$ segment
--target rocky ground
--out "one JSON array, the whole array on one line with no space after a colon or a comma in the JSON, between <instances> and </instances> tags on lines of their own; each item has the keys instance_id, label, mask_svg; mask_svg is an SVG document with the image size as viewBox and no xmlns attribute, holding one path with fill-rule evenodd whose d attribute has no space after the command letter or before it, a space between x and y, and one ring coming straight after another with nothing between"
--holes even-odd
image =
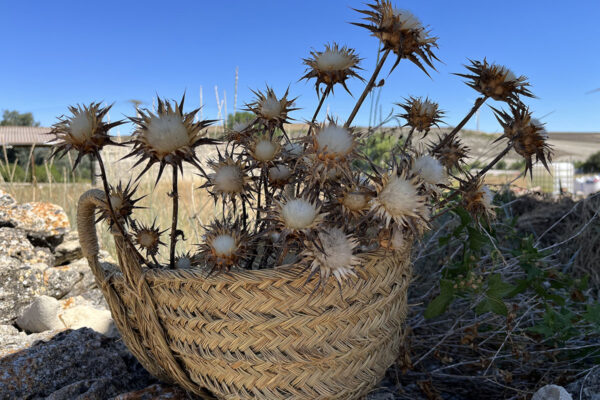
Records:
<instances>
[{"instance_id":1,"label":"rocky ground","mask_svg":"<svg viewBox=\"0 0 600 400\"><path fill-rule=\"evenodd\" d=\"M175 386L159 382L144 370L123 344L114 326L105 301L81 252L76 232L70 230L67 216L60 207L46 203L17 204L12 197L0 190L0 399L50 399L54 400L91 399L139 400L148 399L193 399L194 397ZM417 384L403 388L396 385L395 370L391 369L378 388L368 396L368 400L387 400L413 398L426 398ZM566 389L577 399L600 400L600 367ZM552 393L560 393L552 387L541 399L552 399ZM113 263L107 253L101 253L103 263Z\"/></svg>"}]
</instances>

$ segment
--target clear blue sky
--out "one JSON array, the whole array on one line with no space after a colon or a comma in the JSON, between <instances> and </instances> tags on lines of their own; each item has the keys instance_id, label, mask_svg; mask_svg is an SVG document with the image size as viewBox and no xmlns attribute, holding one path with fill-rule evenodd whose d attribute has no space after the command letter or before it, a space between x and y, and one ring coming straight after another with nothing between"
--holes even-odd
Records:
<instances>
[{"instance_id":1,"label":"clear blue sky","mask_svg":"<svg viewBox=\"0 0 600 400\"><path fill-rule=\"evenodd\" d=\"M288 87L302 109L291 115L299 120L310 118L317 102L312 82L298 81L305 69L301 62L311 48L320 50L325 43L334 41L356 48L363 61L365 78L373 70L378 43L366 30L349 24L360 17L351 7L363 8L362 1L305 0L301 1L143 1L0 1L0 112L5 109L29 111L45 126L51 125L69 104L97 101L115 102L113 119L134 113L127 99L139 99L151 104L153 96L179 98L186 89L190 108L199 105L199 87L203 86L205 118L216 118L215 84L222 99L226 91L228 112L233 112L235 68L239 67L238 109L253 98L250 89L263 89L267 83L280 94ZM405 95L430 96L447 111L446 124L455 125L468 110L476 94L451 72L463 72L467 58L491 60L506 65L518 75L527 75L538 98L528 102L538 117L551 113L543 119L549 131L600 131L600 92L585 93L600 87L600 0L565 2L510 0L500 2L482 1L411 1L396 2L397 6L410 10L440 38L438 56L442 61L430 79L411 63L403 61L388 79L380 98L383 112L388 113ZM343 118L352 109L353 99L340 88L326 103L331 112ZM498 126L489 109L481 111L480 128L489 132L498 131ZM367 124L369 119L368 102L356 119L357 124ZM348 84L357 98L363 86L359 81ZM475 129L474 119L466 128Z\"/></svg>"}]
</instances>

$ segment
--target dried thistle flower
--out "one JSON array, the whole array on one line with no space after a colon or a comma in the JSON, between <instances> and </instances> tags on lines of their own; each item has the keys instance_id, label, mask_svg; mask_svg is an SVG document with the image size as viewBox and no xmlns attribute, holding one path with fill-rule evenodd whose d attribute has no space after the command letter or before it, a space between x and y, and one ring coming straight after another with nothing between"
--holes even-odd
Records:
<instances>
[{"instance_id":1,"label":"dried thistle flower","mask_svg":"<svg viewBox=\"0 0 600 400\"><path fill-rule=\"evenodd\" d=\"M166 244L160 240L160 236L167 231L166 230L162 231L156 226L156 220L154 220L153 224L150 226L142 224L139 225L133 221L132 225L135 243L142 249L146 251L146 256L155 256L158 252L159 246Z\"/></svg>"},{"instance_id":2,"label":"dried thistle flower","mask_svg":"<svg viewBox=\"0 0 600 400\"><path fill-rule=\"evenodd\" d=\"M277 137L270 138L266 136L256 136L248 145L247 149L249 154L257 164L265 166L266 165L272 165L281 152L281 146Z\"/></svg>"},{"instance_id":3,"label":"dried thistle flower","mask_svg":"<svg viewBox=\"0 0 600 400\"><path fill-rule=\"evenodd\" d=\"M281 229L282 236L286 237L290 234L297 235L301 234L306 235L313 229L319 226L324 220L325 214L320 212L321 206L315 201L310 200L308 197L290 197L286 196L280 200L276 200L274 207L274 215L277 223L277 227Z\"/></svg>"},{"instance_id":4,"label":"dried thistle flower","mask_svg":"<svg viewBox=\"0 0 600 400\"><path fill-rule=\"evenodd\" d=\"M402 229L395 227L394 228L382 229L379 233L378 238L379 244L382 248L390 250L405 250L408 242L408 239Z\"/></svg>"},{"instance_id":5,"label":"dried thistle flower","mask_svg":"<svg viewBox=\"0 0 600 400\"><path fill-rule=\"evenodd\" d=\"M411 96L403 103L396 103L405 110L405 114L398 114L398 117L404 118L406 122L405 126L409 126L419 132L423 132L425 137L433 126L439 127L438 123L440 123L444 112L439 109L438 103L430 101L427 97L423 100L421 97L417 98Z\"/></svg>"},{"instance_id":6,"label":"dried thistle flower","mask_svg":"<svg viewBox=\"0 0 600 400\"><path fill-rule=\"evenodd\" d=\"M250 239L248 235L242 230L238 221L233 222L228 220L222 221L215 220L206 228L206 232L204 236L204 243L199 245L199 249L198 256L202 257L211 269L209 273L229 271L232 267L241 267L241 263L246 259L248 255L247 251Z\"/></svg>"},{"instance_id":7,"label":"dried thistle flower","mask_svg":"<svg viewBox=\"0 0 600 400\"><path fill-rule=\"evenodd\" d=\"M419 224L417 220L427 221L428 217L428 213L426 205L426 198L418 193L418 181L416 177L408 177L405 172L399 173L396 167L391 172L380 178L380 182L376 182L377 188L377 195L372 201L371 210L385 222L385 226L389 227L392 222L401 227L406 227L410 229L417 229Z\"/></svg>"},{"instance_id":8,"label":"dried thistle flower","mask_svg":"<svg viewBox=\"0 0 600 400\"><path fill-rule=\"evenodd\" d=\"M253 121L247 121L243 122L235 122L231 128L226 128L225 131L224 140L228 143L232 143L237 145L241 145L247 143L251 136L252 132Z\"/></svg>"},{"instance_id":9,"label":"dried thistle flower","mask_svg":"<svg viewBox=\"0 0 600 400\"><path fill-rule=\"evenodd\" d=\"M267 86L266 93L262 93L261 91L252 91L256 95L256 99L253 103L247 104L246 110L254 113L257 117L257 122L263 125L269 132L273 132L275 128L278 128L285 132L283 125L284 123L288 123L288 114L292 111L297 110L297 108L293 108L293 104L296 99L287 100L289 89L286 91L282 98L278 99L273 89Z\"/></svg>"},{"instance_id":10,"label":"dried thistle flower","mask_svg":"<svg viewBox=\"0 0 600 400\"><path fill-rule=\"evenodd\" d=\"M158 98L158 106L156 115L147 109L138 109L140 117L129 117L130 120L136 124L136 129L133 134L133 149L126 157L139 156L136 166L148 159L148 163L138 177L138 180L154 163L159 163L160 169L157 177L158 181L166 165L182 168L183 160L195 166L204 173L195 152L196 146L208 144L217 144L217 140L205 137L206 131L202 130L215 122L206 120L194 122L194 118L199 109L194 110L188 113L183 113L185 94L180 103L168 101Z\"/></svg>"},{"instance_id":11,"label":"dried thistle flower","mask_svg":"<svg viewBox=\"0 0 600 400\"><path fill-rule=\"evenodd\" d=\"M246 166L240 160L236 161L228 154L222 155L219 151L217 160L210 160L208 163L213 170L208 176L207 182L199 188L208 188L209 193L214 197L215 201L219 197L224 201L229 200L233 202L239 197L242 201L247 202L251 196L249 183L251 179L248 175Z\"/></svg>"},{"instance_id":12,"label":"dried thistle flower","mask_svg":"<svg viewBox=\"0 0 600 400\"><path fill-rule=\"evenodd\" d=\"M448 177L442 164L434 157L427 155L423 155L414 159L412 164L411 171L413 174L418 176L425 184L427 191L437 194L440 192L440 185L444 185L448 183Z\"/></svg>"},{"instance_id":13,"label":"dried thistle flower","mask_svg":"<svg viewBox=\"0 0 600 400\"><path fill-rule=\"evenodd\" d=\"M454 137L449 142L443 142L443 138L438 137L438 143L444 143L441 147L434 145L430 148L431 154L440 161L445 168L449 171L455 168L461 171L465 163L464 161L468 155L470 149L462 144L459 138Z\"/></svg>"},{"instance_id":14,"label":"dried thistle flower","mask_svg":"<svg viewBox=\"0 0 600 400\"><path fill-rule=\"evenodd\" d=\"M121 181L116 187L109 185L109 200L116 217L124 224L130 221L134 209L142 208L135 205L135 204L145 197L145 195L134 199L134 195L139 185L132 186L131 181L130 180L124 188ZM108 202L105 201L104 205L100 210L100 215L96 222L103 220L108 221L110 227L112 227L115 221L112 220Z\"/></svg>"},{"instance_id":15,"label":"dried thistle flower","mask_svg":"<svg viewBox=\"0 0 600 400\"><path fill-rule=\"evenodd\" d=\"M335 277L339 285L351 276L356 276L354 269L360 265L362 261L361 257L355 254L359 243L354 237L345 234L340 228L332 227L318 232L318 245L308 240L305 244L306 248L302 251L301 255L307 266L311 271L307 281L315 274L319 273L319 284L317 287L325 285L330 276Z\"/></svg>"},{"instance_id":16,"label":"dried thistle flower","mask_svg":"<svg viewBox=\"0 0 600 400\"><path fill-rule=\"evenodd\" d=\"M366 15L365 19L369 24L357 23L353 24L367 29L382 42L384 50L391 50L397 55L397 59L391 70L393 70L403 58L410 60L428 75L423 63L435 70L432 60L440 60L433 54L433 48L437 48L437 38L429 36L429 32L423 27L421 23L413 14L406 10L395 9L389 0L376 0L371 4L366 5L372 9L362 10L354 10Z\"/></svg>"},{"instance_id":17,"label":"dried thistle flower","mask_svg":"<svg viewBox=\"0 0 600 400\"><path fill-rule=\"evenodd\" d=\"M114 127L123 124L123 121L116 121L112 123L107 123L103 121L112 106L102 107L100 103L92 103L88 106L84 105L70 106L69 109L72 115L70 117L64 116L59 117L59 122L53 125L50 134L53 134L58 142L54 147L51 157L57 156L62 157L71 150L76 150L78 154L73 166L73 171L77 166L85 154L95 154L105 146L110 144L116 145L108 134L109 130Z\"/></svg>"},{"instance_id":18,"label":"dried thistle flower","mask_svg":"<svg viewBox=\"0 0 600 400\"><path fill-rule=\"evenodd\" d=\"M465 209L477 220L482 217L487 220L494 218L495 214L493 202L494 195L487 185L483 184L484 180L483 177L476 180L470 179L461 185L461 190L463 194L462 202Z\"/></svg>"},{"instance_id":19,"label":"dried thistle flower","mask_svg":"<svg viewBox=\"0 0 600 400\"><path fill-rule=\"evenodd\" d=\"M199 261L197 255L193 255L189 252L179 254L175 258L174 264L176 268L181 269L188 269L193 268L199 265Z\"/></svg>"},{"instance_id":20,"label":"dried thistle flower","mask_svg":"<svg viewBox=\"0 0 600 400\"><path fill-rule=\"evenodd\" d=\"M350 175L350 166L349 162L356 156L357 136L351 128L345 128L330 121L327 125L324 124L305 139L308 143L308 147L306 151L307 157L311 165L312 172L314 179L322 181L331 177L331 173L335 172L334 177L345 174Z\"/></svg>"},{"instance_id":21,"label":"dried thistle flower","mask_svg":"<svg viewBox=\"0 0 600 400\"><path fill-rule=\"evenodd\" d=\"M306 73L301 79L307 79L316 78L315 88L317 92L317 96L320 96L319 88L322 83L326 86L326 91L332 91L335 84L341 84L348 93L350 92L345 83L346 79L350 77L356 77L363 80L356 72L357 69L361 69L358 65L360 60L356 54L354 49L350 49L345 46L340 48L338 44L334 43L333 45L325 44L325 50L321 52L311 51L312 58L304 59L304 63L308 66Z\"/></svg>"},{"instance_id":22,"label":"dried thistle flower","mask_svg":"<svg viewBox=\"0 0 600 400\"><path fill-rule=\"evenodd\" d=\"M274 187L280 188L284 186L290 182L292 177L292 171L287 165L283 164L278 164L268 169L268 179L270 184Z\"/></svg>"},{"instance_id":23,"label":"dried thistle flower","mask_svg":"<svg viewBox=\"0 0 600 400\"><path fill-rule=\"evenodd\" d=\"M337 202L341 205L342 215L346 217L360 217L365 215L369 209L371 200L374 194L373 190L366 185L366 181L361 179L360 174L355 174L349 184L345 185L335 196Z\"/></svg>"},{"instance_id":24,"label":"dried thistle flower","mask_svg":"<svg viewBox=\"0 0 600 400\"><path fill-rule=\"evenodd\" d=\"M525 76L517 77L511 70L504 66L494 64L490 64L484 59L483 63L479 61L469 60L472 64L465 66L472 74L462 74L456 73L455 75L468 79L467 85L484 95L498 101L504 101L510 103L515 103L519 101L518 96L521 95L528 97L535 97L527 88L529 85Z\"/></svg>"},{"instance_id":25,"label":"dried thistle flower","mask_svg":"<svg viewBox=\"0 0 600 400\"><path fill-rule=\"evenodd\" d=\"M546 169L550 172L548 164L551 160L553 153L551 146L547 142L548 136L543 124L539 121L531 116L532 114L526 106L521 103L514 105L509 105L510 109L510 113L492 108L498 121L504 129L504 133L498 140L505 137L512 141L514 150L526 160L525 174L528 170L532 175L533 157L535 155L536 161L541 161Z\"/></svg>"}]
</instances>

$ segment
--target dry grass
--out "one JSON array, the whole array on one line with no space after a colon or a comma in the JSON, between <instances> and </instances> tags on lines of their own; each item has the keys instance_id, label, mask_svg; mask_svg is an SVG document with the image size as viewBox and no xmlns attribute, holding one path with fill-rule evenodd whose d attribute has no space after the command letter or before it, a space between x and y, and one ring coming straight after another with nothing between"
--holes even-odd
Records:
<instances>
[{"instance_id":1,"label":"dry grass","mask_svg":"<svg viewBox=\"0 0 600 400\"><path fill-rule=\"evenodd\" d=\"M178 242L178 249L186 251L201 241L202 225L208 222L221 212L215 207L212 199L204 191L194 189L199 185L199 181L186 180L180 183L179 190L180 199L179 206L179 225L186 235L186 240ZM10 183L0 183L0 189L9 193L20 203L37 201L54 203L60 205L66 212L73 228L76 228L76 219L77 203L80 195L93 186L84 183L52 184ZM155 188L153 181L145 180L141 183L137 193L141 195L146 194L148 195L138 203L144 209L139 209L134 213L135 219L143 223L152 223L156 217L158 225L164 230L170 226L171 216L171 201L167 194L170 190L170 182L166 179L162 179ZM114 245L105 224L97 224L102 248L115 256ZM168 242L166 234L162 241Z\"/></svg>"}]
</instances>

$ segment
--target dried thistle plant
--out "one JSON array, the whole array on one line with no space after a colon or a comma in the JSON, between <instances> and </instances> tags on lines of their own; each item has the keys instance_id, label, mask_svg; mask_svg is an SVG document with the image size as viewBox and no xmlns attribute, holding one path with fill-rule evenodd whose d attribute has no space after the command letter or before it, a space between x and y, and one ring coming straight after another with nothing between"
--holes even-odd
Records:
<instances>
[{"instance_id":1,"label":"dried thistle plant","mask_svg":"<svg viewBox=\"0 0 600 400\"><path fill-rule=\"evenodd\" d=\"M317 289L332 281L340 285L352 277L358 277L363 261L369 257L384 257L391 252L404 251L432 225L437 217L457 207L462 207L480 221L494 218L493 193L485 184L485 174L512 149L525 159L527 172L537 160L547 166L552 154L543 125L533 118L520 97L533 97L525 77L516 77L507 67L472 60L467 74L456 74L467 79L467 84L481 94L462 121L449 132L418 147L411 142L413 132L422 133L423 137L440 124L443 114L438 104L426 97L406 96L397 116L405 120L410 133L395 144L388 163L377 165L368 157L365 145L373 131L351 125L368 94L385 81L375 82L389 54L397 55L390 71L405 57L427 74L433 67L437 42L416 17L406 10L395 9L388 0L376 0L361 11L368 23L355 23L367 29L380 40L383 52L344 124L329 119L321 124L317 122L324 99L332 93L335 85L345 87L348 78L358 78L360 58L353 49L333 43L303 59L307 69L301 79L314 80L319 102L306 131L296 137L289 138L284 125L290 122L296 99L289 97L289 89L279 98L268 85L265 92L256 91L254 100L245 109L255 115L250 120L227 128L223 133L223 142L206 137L206 129L213 121L194 121L198 110L184 112L184 96L180 103L158 99L158 111L139 110L139 116L128 118L136 125L129 156L137 158L136 165L146 163L138 179L158 163L158 178L166 166L173 168L172 217L168 263L169 268L198 268L214 274L237 269L270 268L288 263L302 264L307 272L307 282L318 275ZM148 226L135 222L135 213L142 198L134 194L138 188L133 184L109 186L103 167L100 148L113 143L107 131L122 122L102 123L108 109L93 103L89 106L70 107L73 117L62 117L52 130L59 141L57 153L75 150L98 157L107 200L99 218L110 222L149 268L167 267L157 260L164 232L154 224ZM222 211L205 228L204 239L195 252L176 254L175 247L183 232L177 229L178 211L178 171L183 172L183 163L190 163L205 180L198 189L209 191ZM493 110L504 131L501 139L507 146L478 171L466 172L465 161L471 153L458 136L461 129L488 99L506 102L510 111ZM216 145L218 156L203 165L196 154L201 145Z\"/></svg>"}]
</instances>

